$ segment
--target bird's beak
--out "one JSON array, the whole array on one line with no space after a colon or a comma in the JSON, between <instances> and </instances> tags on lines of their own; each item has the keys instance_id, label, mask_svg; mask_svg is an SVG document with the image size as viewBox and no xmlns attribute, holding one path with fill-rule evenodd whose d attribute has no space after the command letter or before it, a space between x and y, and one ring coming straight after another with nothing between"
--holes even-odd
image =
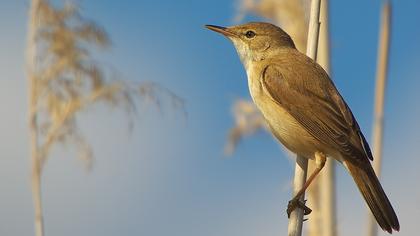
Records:
<instances>
[{"instance_id":1,"label":"bird's beak","mask_svg":"<svg viewBox=\"0 0 420 236\"><path fill-rule=\"evenodd\" d=\"M226 36L227 37L237 37L237 33L236 35L231 29L224 27L212 25L205 25L205 27L211 30L222 34Z\"/></svg>"}]
</instances>

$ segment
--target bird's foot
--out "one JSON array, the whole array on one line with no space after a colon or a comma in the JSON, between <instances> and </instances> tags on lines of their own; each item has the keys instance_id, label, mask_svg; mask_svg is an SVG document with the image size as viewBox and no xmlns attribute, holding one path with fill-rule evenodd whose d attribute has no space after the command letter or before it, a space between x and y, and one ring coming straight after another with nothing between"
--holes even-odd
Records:
<instances>
[{"instance_id":1,"label":"bird's foot","mask_svg":"<svg viewBox=\"0 0 420 236\"><path fill-rule=\"evenodd\" d=\"M288 218L290 218L290 214L298 207L304 210L304 215L307 215L311 213L313 211L310 208L305 205L306 201L307 200L301 201L301 200L297 198L294 198L288 202L287 211Z\"/></svg>"}]
</instances>

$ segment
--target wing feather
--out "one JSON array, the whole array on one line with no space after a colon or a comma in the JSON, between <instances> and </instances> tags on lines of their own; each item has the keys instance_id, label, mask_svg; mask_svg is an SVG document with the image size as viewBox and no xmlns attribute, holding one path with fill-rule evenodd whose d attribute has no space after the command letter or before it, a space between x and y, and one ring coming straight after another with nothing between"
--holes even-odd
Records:
<instances>
[{"instance_id":1,"label":"wing feather","mask_svg":"<svg viewBox=\"0 0 420 236\"><path fill-rule=\"evenodd\" d=\"M313 61L314 66L314 71L305 73L298 73L306 70L303 63L302 68L294 67L280 66L275 64L269 65L263 70L262 79L262 84L265 92L277 103L284 108L316 139L325 144L330 146L346 156L365 161L366 157L372 160L372 156L368 145L351 111L340 95L324 70ZM287 72L287 76L282 75ZM308 80L311 80L309 84Z\"/></svg>"}]
</instances>

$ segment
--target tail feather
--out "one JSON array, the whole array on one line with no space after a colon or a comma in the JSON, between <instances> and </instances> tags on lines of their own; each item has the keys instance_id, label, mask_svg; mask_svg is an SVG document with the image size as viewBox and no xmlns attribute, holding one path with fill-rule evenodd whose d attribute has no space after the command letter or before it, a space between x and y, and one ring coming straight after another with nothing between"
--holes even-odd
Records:
<instances>
[{"instance_id":1,"label":"tail feather","mask_svg":"<svg viewBox=\"0 0 420 236\"><path fill-rule=\"evenodd\" d=\"M395 212L382 187L372 167L369 163L362 168L349 162L344 162L345 165L351 174L372 213L375 217L378 223L382 229L390 233L394 230L399 231L400 227L398 219Z\"/></svg>"}]
</instances>

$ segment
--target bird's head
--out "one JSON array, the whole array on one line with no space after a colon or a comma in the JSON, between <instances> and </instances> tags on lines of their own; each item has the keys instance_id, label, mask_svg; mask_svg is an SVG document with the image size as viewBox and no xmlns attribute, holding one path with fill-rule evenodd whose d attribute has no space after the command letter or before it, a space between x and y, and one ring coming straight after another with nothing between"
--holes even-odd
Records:
<instances>
[{"instance_id":1,"label":"bird's head","mask_svg":"<svg viewBox=\"0 0 420 236\"><path fill-rule=\"evenodd\" d=\"M286 48L295 48L294 42L288 34L280 28L270 23L258 22L245 23L246 24L229 27L224 27L212 25L206 25L207 28L214 31L222 34L232 41L245 67L247 67L249 62L254 61L259 61L269 57L278 50Z\"/></svg>"}]
</instances>

